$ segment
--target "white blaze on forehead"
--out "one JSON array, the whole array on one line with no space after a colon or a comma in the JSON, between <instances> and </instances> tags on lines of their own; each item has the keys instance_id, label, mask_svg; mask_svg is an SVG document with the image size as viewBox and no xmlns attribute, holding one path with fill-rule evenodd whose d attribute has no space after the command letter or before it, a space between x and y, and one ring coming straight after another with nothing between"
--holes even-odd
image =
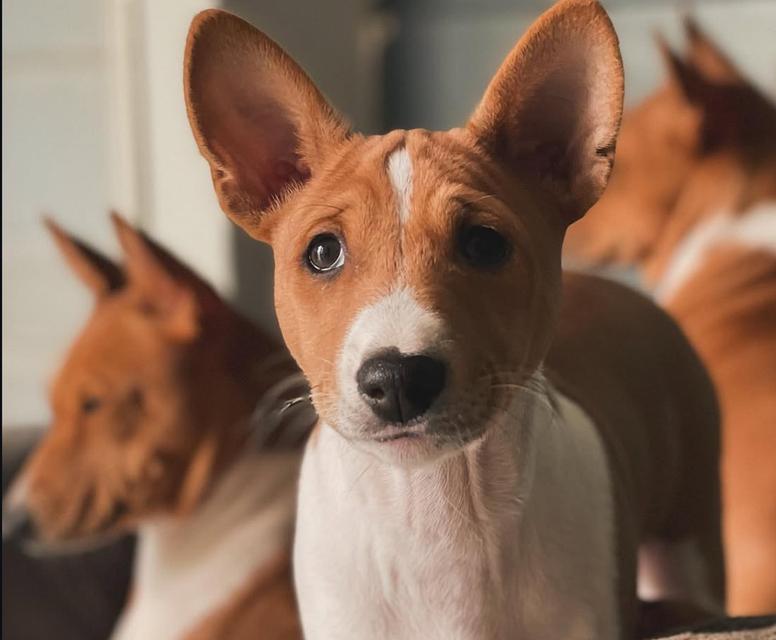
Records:
<instances>
[{"instance_id":1,"label":"white blaze on forehead","mask_svg":"<svg viewBox=\"0 0 776 640\"><path fill-rule=\"evenodd\" d=\"M388 175L394 192L397 205L397 213L401 223L405 223L408 219L410 215L410 200L412 188L412 166L410 157L405 147L402 147L392 152L388 159L387 166Z\"/></svg>"},{"instance_id":2,"label":"white blaze on forehead","mask_svg":"<svg viewBox=\"0 0 776 640\"><path fill-rule=\"evenodd\" d=\"M356 318L347 333L339 356L338 367L342 391L355 380L355 376L362 362L381 350L395 348L404 354L423 353L440 353L443 349L445 331L442 319L436 314L420 306L408 288L404 287L396 290L361 311Z\"/></svg>"}]
</instances>

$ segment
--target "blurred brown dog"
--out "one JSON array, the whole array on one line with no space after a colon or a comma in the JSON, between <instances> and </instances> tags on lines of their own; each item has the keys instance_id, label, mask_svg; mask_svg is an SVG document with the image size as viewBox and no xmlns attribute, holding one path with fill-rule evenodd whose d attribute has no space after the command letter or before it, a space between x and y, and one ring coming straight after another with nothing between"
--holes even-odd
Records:
<instances>
[{"instance_id":1,"label":"blurred brown dog","mask_svg":"<svg viewBox=\"0 0 776 640\"><path fill-rule=\"evenodd\" d=\"M136 527L139 537L132 597L113 635L118 638L251 638L261 628L263 638L289 639L301 637L289 564L297 477L303 442L313 421L310 409L300 404L284 412L277 411L285 399L307 393L302 379L285 351L221 300L212 288L162 248L114 214L113 221L126 258L124 270L49 221L49 229L72 270L96 295L96 308L53 383L51 399L55 422L11 489L10 517L29 514L39 544L57 551L72 548Z\"/></svg>"},{"instance_id":2,"label":"blurred brown dog","mask_svg":"<svg viewBox=\"0 0 776 640\"><path fill-rule=\"evenodd\" d=\"M776 611L776 334L776 106L753 86L691 19L685 22L690 50L683 59L661 43L670 76L665 86L625 116L612 180L602 199L569 233L566 245L568 257L592 264L615 263L637 265L662 302L678 320L705 361L718 388L723 415L723 491L729 610L735 614L755 614Z\"/></svg>"}]
</instances>

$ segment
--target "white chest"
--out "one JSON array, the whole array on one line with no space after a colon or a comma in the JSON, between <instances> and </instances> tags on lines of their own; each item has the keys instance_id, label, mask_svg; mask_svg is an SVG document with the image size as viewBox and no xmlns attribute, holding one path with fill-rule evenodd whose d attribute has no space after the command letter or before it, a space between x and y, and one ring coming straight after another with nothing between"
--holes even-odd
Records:
<instances>
[{"instance_id":1,"label":"white chest","mask_svg":"<svg viewBox=\"0 0 776 640\"><path fill-rule=\"evenodd\" d=\"M616 638L618 631L616 607L611 487L604 451L593 426L579 408L560 398L560 414L554 424L548 414L539 411L536 424L500 426L466 452L426 469L396 469L354 449L331 428L322 427L316 446L307 451L301 476L295 555L295 569L304 631L310 640L372 638L432 639L533 638Z\"/></svg>"}]
</instances>

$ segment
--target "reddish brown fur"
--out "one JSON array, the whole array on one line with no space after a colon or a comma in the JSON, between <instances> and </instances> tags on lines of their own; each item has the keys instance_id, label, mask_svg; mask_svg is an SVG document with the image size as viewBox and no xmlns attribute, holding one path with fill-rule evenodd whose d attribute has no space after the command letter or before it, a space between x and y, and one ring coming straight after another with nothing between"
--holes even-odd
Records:
<instances>
[{"instance_id":1,"label":"reddish brown fur","mask_svg":"<svg viewBox=\"0 0 776 640\"><path fill-rule=\"evenodd\" d=\"M668 305L669 311L679 320L708 366L719 391L724 426L722 464L725 548L727 559L729 609L734 614L762 614L776 611L776 474L774 462L776 455L776 326L776 259L773 254L729 246L716 249Z\"/></svg>"},{"instance_id":2,"label":"reddish brown fur","mask_svg":"<svg viewBox=\"0 0 776 640\"><path fill-rule=\"evenodd\" d=\"M117 217L113 218L128 261L124 270L49 222L49 227L71 268L96 294L96 306L86 326L70 350L51 388L54 424L22 472L27 488L25 502L44 540L50 544L99 537L131 529L149 517L166 513L183 517L198 505L224 468L229 465L248 436L248 418L262 392L277 380L261 370L262 360L281 351L278 345L226 305L208 285L163 249ZM250 583L226 612L220 612L215 636L201 629L197 638L243 637L225 633L231 621L240 626L242 616L260 620L268 638L299 637L288 557L283 557L276 566ZM84 402L100 403L86 412Z\"/></svg>"},{"instance_id":3,"label":"reddish brown fur","mask_svg":"<svg viewBox=\"0 0 776 640\"><path fill-rule=\"evenodd\" d=\"M620 593L626 611L632 598L636 567L631 552L644 539L660 538L671 541L696 539L705 558L711 590L721 601L725 583L719 525L719 488L717 472L719 449L716 397L705 371L678 327L667 316L645 298L619 285L579 274L567 274L564 280L564 296L555 341L547 356L548 375L563 392L578 400L593 417L607 443L610 462L616 481L615 502L619 511Z\"/></svg>"},{"instance_id":4,"label":"reddish brown fur","mask_svg":"<svg viewBox=\"0 0 776 640\"><path fill-rule=\"evenodd\" d=\"M285 553L271 565L258 571L248 584L233 600L229 606L207 618L196 631L186 636L184 640L252 640L258 637L274 640L296 640L303 637L296 607L290 556Z\"/></svg>"},{"instance_id":5,"label":"reddish brown fur","mask_svg":"<svg viewBox=\"0 0 776 640\"><path fill-rule=\"evenodd\" d=\"M690 47L685 61L664 49L670 72L669 84L625 116L613 180L599 204L569 233L571 256L595 263L612 261L637 265L651 283L659 279L683 238L697 225L724 210L738 216L757 203L776 200L776 107L743 77L726 56L692 22L687 23ZM719 391L724 429L723 486L729 606L732 614L756 614L776 611L776 436L776 394L776 322L776 255L731 247L715 250L666 304L681 325L707 365Z\"/></svg>"},{"instance_id":6,"label":"reddish brown fur","mask_svg":"<svg viewBox=\"0 0 776 640\"><path fill-rule=\"evenodd\" d=\"M402 131L367 138L346 133L347 127L335 122L311 83L266 36L222 12L207 12L193 22L186 53L187 106L195 137L211 166L223 209L255 237L270 241L275 251L277 312L288 346L312 383L317 407L325 422L337 424L332 403L338 392L334 366L346 332L357 312L397 286L409 286L420 304L444 317L454 343L453 386L478 398L485 414L505 405L510 394L493 388L492 376L507 373L510 381L521 381L548 356L550 377L595 416L608 445L615 482L623 625L627 631L635 624L635 545L649 535L697 540L714 594L722 595L716 458L716 416L713 392L702 368L678 329L648 301L615 285L582 276L567 277L561 299L560 249L567 224L584 213L606 184L620 112L621 72L616 38L600 5L584 0L560 3L534 26L505 62L467 127L446 132ZM262 113L241 123L233 113L246 107L228 80L218 80L222 63L249 74L262 69L252 82L271 96L292 96L299 110L283 124L300 137L296 158L308 169L275 191L273 204L245 211L242 204L266 199L256 181L242 178L246 160L229 143L238 133L218 132L210 118L228 121L245 135L259 135L252 128ZM513 256L496 271L474 271L456 259L454 235L463 222L492 226L510 241ZM302 263L310 239L324 230L346 239L347 265L332 279L312 275ZM574 106L553 107L553 88L584 59L580 51L599 61L596 106L587 106L585 90L573 95ZM394 194L385 169L389 154L403 146L412 160L411 217L400 225ZM562 58L563 65L537 43L545 36ZM245 50L264 52L270 62L243 59ZM573 146L551 137L559 131L575 139ZM243 195L224 198L223 181ZM587 33L585 42L576 42L571 34ZM543 74L552 61L558 76ZM696 452L690 474L687 455ZM270 63L279 70L264 76Z\"/></svg>"}]
</instances>

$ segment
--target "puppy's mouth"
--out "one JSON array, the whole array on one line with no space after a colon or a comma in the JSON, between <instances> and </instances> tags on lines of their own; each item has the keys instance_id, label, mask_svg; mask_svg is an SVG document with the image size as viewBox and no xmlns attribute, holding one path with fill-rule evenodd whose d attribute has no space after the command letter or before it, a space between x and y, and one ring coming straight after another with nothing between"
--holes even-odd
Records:
<instances>
[{"instance_id":1,"label":"puppy's mouth","mask_svg":"<svg viewBox=\"0 0 776 640\"><path fill-rule=\"evenodd\" d=\"M387 435L377 436L373 439L379 443L385 443L408 439L415 439L423 437L425 434L414 431L409 431L405 430L400 432Z\"/></svg>"}]
</instances>

